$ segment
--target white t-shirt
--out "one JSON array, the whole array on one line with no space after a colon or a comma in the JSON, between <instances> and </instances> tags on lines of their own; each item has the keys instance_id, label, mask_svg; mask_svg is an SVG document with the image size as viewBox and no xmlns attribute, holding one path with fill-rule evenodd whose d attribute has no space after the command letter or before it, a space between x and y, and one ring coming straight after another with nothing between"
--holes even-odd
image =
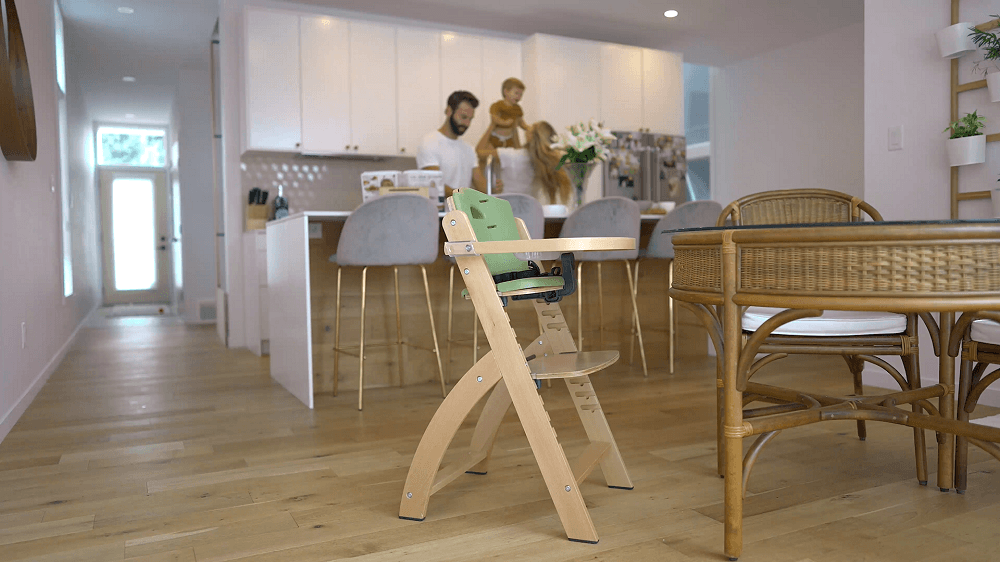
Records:
<instances>
[{"instance_id":1,"label":"white t-shirt","mask_svg":"<svg viewBox=\"0 0 1000 562\"><path fill-rule=\"evenodd\" d=\"M514 148L504 147L497 150L501 166L501 179L503 183L503 193L510 194L514 193L530 195L535 198L543 205L554 204L567 204L563 201L550 201L548 195L540 178L536 177L534 169L534 164L526 148Z\"/></svg>"},{"instance_id":2,"label":"white t-shirt","mask_svg":"<svg viewBox=\"0 0 1000 562\"><path fill-rule=\"evenodd\" d=\"M439 166L444 184L454 189L471 187L471 181L474 168L479 165L476 153L472 147L460 139L451 139L436 130L424 136L416 156L417 168L424 168L430 166Z\"/></svg>"}]
</instances>

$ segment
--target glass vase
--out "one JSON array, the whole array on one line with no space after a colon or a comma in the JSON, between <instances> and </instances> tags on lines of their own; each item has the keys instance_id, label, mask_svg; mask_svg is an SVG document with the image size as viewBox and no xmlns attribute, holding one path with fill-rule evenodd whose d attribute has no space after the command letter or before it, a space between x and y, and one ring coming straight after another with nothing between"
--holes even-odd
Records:
<instances>
[{"instance_id":1,"label":"glass vase","mask_svg":"<svg viewBox=\"0 0 1000 562\"><path fill-rule=\"evenodd\" d=\"M565 162L561 168L565 170L574 189L575 203L575 207L580 207L583 203L583 193L590 175L596 166L596 160L583 163L573 162Z\"/></svg>"}]
</instances>

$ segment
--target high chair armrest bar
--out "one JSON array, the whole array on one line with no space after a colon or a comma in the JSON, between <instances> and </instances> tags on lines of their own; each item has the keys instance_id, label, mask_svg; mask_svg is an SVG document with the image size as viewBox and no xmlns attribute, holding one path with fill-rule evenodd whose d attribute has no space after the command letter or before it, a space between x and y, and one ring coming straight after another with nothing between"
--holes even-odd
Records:
<instances>
[{"instance_id":1,"label":"high chair armrest bar","mask_svg":"<svg viewBox=\"0 0 1000 562\"><path fill-rule=\"evenodd\" d=\"M468 241L446 242L444 246L444 254L454 256L460 256L513 253L518 254L552 252L557 254L569 252L592 251L629 250L636 249L636 239L628 237L589 237L585 238L561 238L529 240L493 241Z\"/></svg>"}]
</instances>

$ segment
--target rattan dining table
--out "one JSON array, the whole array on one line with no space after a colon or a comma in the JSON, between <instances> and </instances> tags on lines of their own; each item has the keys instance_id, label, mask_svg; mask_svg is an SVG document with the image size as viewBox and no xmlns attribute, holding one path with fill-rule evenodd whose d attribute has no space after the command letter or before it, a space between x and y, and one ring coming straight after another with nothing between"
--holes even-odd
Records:
<instances>
[{"instance_id":1,"label":"rattan dining table","mask_svg":"<svg viewBox=\"0 0 1000 562\"><path fill-rule=\"evenodd\" d=\"M955 361L962 335L974 317L1000 318L1000 220L973 221L881 222L797 225L712 227L672 232L675 256L671 297L695 309L719 350L719 377L725 501L725 555L736 561L742 551L742 515L746 481L762 445L780 430L828 420L866 420L886 422L939 432L938 485L945 492L953 486L954 435L962 435L1000 460L1000 429L955 420ZM768 415L744 419L744 396L761 342L777 328L796 319L819 316L824 310L878 311L919 314L928 325L935 353L940 358L938 383L878 396L818 397L783 389L787 404ZM750 335L742 331L742 311L751 306L786 308ZM744 461L742 439L759 435Z\"/></svg>"}]
</instances>

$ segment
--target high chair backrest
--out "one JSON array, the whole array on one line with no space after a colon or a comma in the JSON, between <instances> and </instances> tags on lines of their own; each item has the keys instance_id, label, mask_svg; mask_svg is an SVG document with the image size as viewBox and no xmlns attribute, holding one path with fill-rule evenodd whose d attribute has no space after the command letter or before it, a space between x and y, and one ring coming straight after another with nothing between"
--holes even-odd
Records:
<instances>
[{"instance_id":1,"label":"high chair backrest","mask_svg":"<svg viewBox=\"0 0 1000 562\"><path fill-rule=\"evenodd\" d=\"M453 208L466 214L469 219L478 241L507 241L520 239L520 233L510 203L504 200L487 195L471 188L455 190L449 199ZM492 254L483 256L491 275L524 271L530 269L527 262L519 259L512 254Z\"/></svg>"}]
</instances>

